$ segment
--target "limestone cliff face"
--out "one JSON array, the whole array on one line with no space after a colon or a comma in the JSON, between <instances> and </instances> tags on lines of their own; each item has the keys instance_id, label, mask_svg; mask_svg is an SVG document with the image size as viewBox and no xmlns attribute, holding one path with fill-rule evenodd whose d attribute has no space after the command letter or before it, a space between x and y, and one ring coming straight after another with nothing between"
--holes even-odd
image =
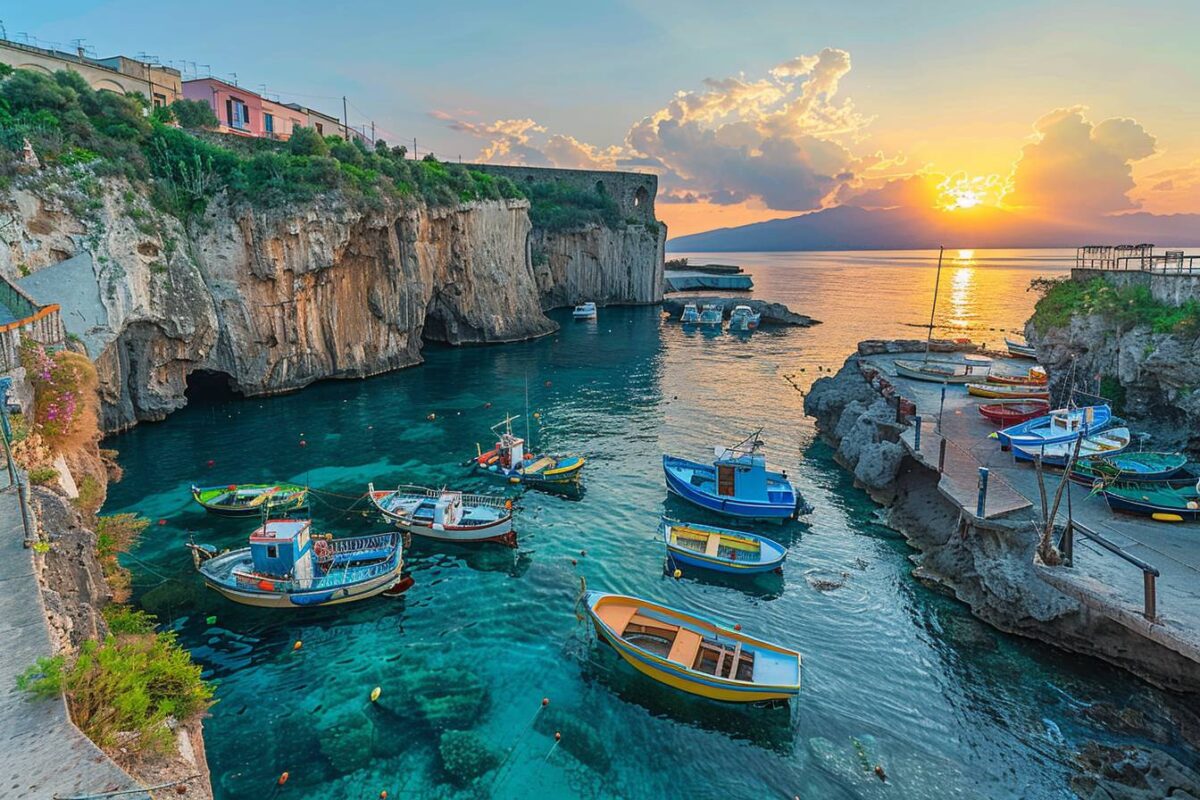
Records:
<instances>
[{"instance_id":1,"label":"limestone cliff face","mask_svg":"<svg viewBox=\"0 0 1200 800\"><path fill-rule=\"evenodd\" d=\"M1027 340L1037 348L1039 361L1049 368L1055 396L1065 396L1070 383L1096 392L1098 380L1105 396L1125 418L1152 436L1149 445L1156 449L1185 448L1194 456L1200 456L1200 359L1196 355L1200 339L1196 331L1183 327L1168 333L1155 332L1148 325L1126 325L1107 314L1075 314L1065 326L1049 327L1035 325L1033 319L1026 326ZM1148 285L1155 300L1174 306L1200 299L1200 278L1132 272L1104 274L1104 279L1121 286L1136 282ZM1095 273L1086 273L1080 279L1092 278Z\"/></svg>"},{"instance_id":2,"label":"limestone cliff face","mask_svg":"<svg viewBox=\"0 0 1200 800\"><path fill-rule=\"evenodd\" d=\"M512 341L542 335L557 327L542 312L538 284L528 258L529 220L525 200L483 201L443 209L389 200L369 209L330 195L308 204L266 210L216 201L187 229L176 219L154 211L136 188L114 181L81 201L77 187L19 187L6 204L23 223L22 237L0 251L0 268L8 274L44 269L24 280L37 283L41 301L62 303L66 328L82 338L100 371L104 429L111 431L164 416L184 405L188 375L199 369L224 374L233 388L249 396L289 391L329 377L360 377L419 363L423 339L465 344Z\"/></svg>"},{"instance_id":3,"label":"limestone cliff face","mask_svg":"<svg viewBox=\"0 0 1200 800\"><path fill-rule=\"evenodd\" d=\"M649 304L661 302L663 295L663 270L666 233L663 225L625 224L615 229L598 225L571 231L550 231L535 229L531 238L531 252L543 305L546 309L592 301L602 304Z\"/></svg>"}]
</instances>

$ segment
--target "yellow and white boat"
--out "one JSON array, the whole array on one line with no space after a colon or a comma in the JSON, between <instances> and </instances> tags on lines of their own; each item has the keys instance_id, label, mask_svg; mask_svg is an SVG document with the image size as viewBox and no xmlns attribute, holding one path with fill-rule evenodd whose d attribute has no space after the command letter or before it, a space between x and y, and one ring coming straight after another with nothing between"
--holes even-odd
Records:
<instances>
[{"instance_id":1,"label":"yellow and white boat","mask_svg":"<svg viewBox=\"0 0 1200 800\"><path fill-rule=\"evenodd\" d=\"M968 393L973 396L988 398L1015 399L1034 399L1049 400L1049 394L1048 387L1035 385L1002 384L988 383L971 383L966 385Z\"/></svg>"},{"instance_id":2,"label":"yellow and white boat","mask_svg":"<svg viewBox=\"0 0 1200 800\"><path fill-rule=\"evenodd\" d=\"M760 640L684 612L631 596L589 591L583 599L599 637L612 646L625 661L644 674L673 688L711 699L741 703L788 699L800 693L801 654L785 647Z\"/></svg>"}]
</instances>

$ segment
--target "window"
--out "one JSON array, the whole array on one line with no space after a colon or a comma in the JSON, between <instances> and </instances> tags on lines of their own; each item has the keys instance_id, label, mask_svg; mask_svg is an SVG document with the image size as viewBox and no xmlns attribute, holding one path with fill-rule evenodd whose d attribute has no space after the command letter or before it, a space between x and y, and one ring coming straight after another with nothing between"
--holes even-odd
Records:
<instances>
[{"instance_id":1,"label":"window","mask_svg":"<svg viewBox=\"0 0 1200 800\"><path fill-rule=\"evenodd\" d=\"M316 130L318 133L323 135L323 127L321 123L317 122L315 125Z\"/></svg>"},{"instance_id":2,"label":"window","mask_svg":"<svg viewBox=\"0 0 1200 800\"><path fill-rule=\"evenodd\" d=\"M267 549L267 557L273 559L278 558L278 549L276 545L268 545L266 549Z\"/></svg>"},{"instance_id":3,"label":"window","mask_svg":"<svg viewBox=\"0 0 1200 800\"><path fill-rule=\"evenodd\" d=\"M241 100L237 98L227 98L226 103L226 117L228 126L240 130L248 130L250 119L249 110L245 103Z\"/></svg>"},{"instance_id":4,"label":"window","mask_svg":"<svg viewBox=\"0 0 1200 800\"><path fill-rule=\"evenodd\" d=\"M274 134L274 119L272 114L264 112L263 117L264 131L268 134Z\"/></svg>"},{"instance_id":5,"label":"window","mask_svg":"<svg viewBox=\"0 0 1200 800\"><path fill-rule=\"evenodd\" d=\"M156 108L164 108L167 104L167 99L165 95L158 93L153 93L153 106Z\"/></svg>"}]
</instances>

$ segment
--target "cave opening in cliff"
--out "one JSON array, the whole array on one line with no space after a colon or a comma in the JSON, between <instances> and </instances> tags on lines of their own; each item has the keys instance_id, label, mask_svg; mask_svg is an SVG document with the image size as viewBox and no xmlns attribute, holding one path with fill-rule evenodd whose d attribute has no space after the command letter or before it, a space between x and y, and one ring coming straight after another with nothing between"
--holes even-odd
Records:
<instances>
[{"instance_id":1,"label":"cave opening in cliff","mask_svg":"<svg viewBox=\"0 0 1200 800\"><path fill-rule=\"evenodd\" d=\"M189 404L200 403L218 403L245 396L238 389L232 376L225 372L212 370L199 369L187 374L185 396Z\"/></svg>"}]
</instances>

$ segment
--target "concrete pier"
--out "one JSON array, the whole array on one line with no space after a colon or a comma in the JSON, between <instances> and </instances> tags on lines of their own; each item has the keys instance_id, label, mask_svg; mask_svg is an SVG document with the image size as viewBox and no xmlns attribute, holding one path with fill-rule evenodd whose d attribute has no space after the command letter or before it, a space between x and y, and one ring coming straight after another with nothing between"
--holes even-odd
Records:
<instances>
[{"instance_id":1,"label":"concrete pier","mask_svg":"<svg viewBox=\"0 0 1200 800\"><path fill-rule=\"evenodd\" d=\"M1069 504L1071 517L1126 553L1158 569L1152 618L1147 618L1146 583L1142 569L1084 536L1075 536L1072 566L1034 563L1035 572L1047 584L1124 627L1195 662L1200 671L1200 525L1193 523L1160 523L1145 517L1113 513L1101 495L1093 496L1087 488L1069 483L1058 511L1057 526L1066 525ZM919 450L912 418L899 438L910 455L927 468L940 472L938 491L960 509L962 517L1029 530L1043 513L1036 472L1031 464L1017 462L988 436L998 428L980 415L976 406L988 401L968 395L964 386L947 386L944 406L939 410L943 385L898 377L893 364L896 355L861 356L859 366L879 371L902 397L912 401L923 421ZM980 466L988 470L987 494L983 517L976 517ZM1044 486L1051 503L1063 476L1061 470L1045 469ZM995 368L1015 374L1024 372L1030 363L997 359Z\"/></svg>"}]
</instances>

